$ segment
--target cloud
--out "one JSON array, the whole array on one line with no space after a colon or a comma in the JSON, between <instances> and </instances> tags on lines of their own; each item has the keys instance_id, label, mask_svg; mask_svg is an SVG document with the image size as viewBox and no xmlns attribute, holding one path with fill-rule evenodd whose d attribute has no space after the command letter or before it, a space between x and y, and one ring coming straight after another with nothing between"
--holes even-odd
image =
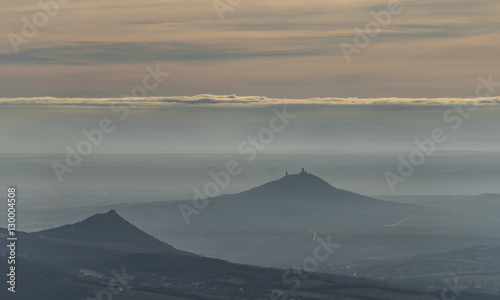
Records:
<instances>
[{"instance_id":1,"label":"cloud","mask_svg":"<svg viewBox=\"0 0 500 300\"><path fill-rule=\"evenodd\" d=\"M325 50L315 49L302 49L298 50L280 49L261 51L253 51L249 49L239 48L234 45L206 44L202 45L194 43L137 43L123 42L113 43L84 42L71 45L60 45L52 47L27 49L19 53L0 53L0 65L52 65L56 64L69 65L88 65L106 63L132 63L158 61L183 62L237 60L255 58L290 57L297 56L310 56L326 52Z\"/></svg>"},{"instance_id":2,"label":"cloud","mask_svg":"<svg viewBox=\"0 0 500 300\"><path fill-rule=\"evenodd\" d=\"M500 107L500 97L490 97L474 99L470 98L362 98L353 97L349 98L325 97L321 97L301 99L283 98L275 98L255 96L219 95L201 94L200 95L190 96L148 97L142 98L138 97L118 98L67 98L45 97L17 98L0 98L0 105L21 106L66 106L95 107L117 105L136 104L143 108L182 107L204 106L209 107L259 107L285 105L296 106L338 106L345 107L349 106L362 107L437 107L460 105L466 104L471 105Z\"/></svg>"}]
</instances>

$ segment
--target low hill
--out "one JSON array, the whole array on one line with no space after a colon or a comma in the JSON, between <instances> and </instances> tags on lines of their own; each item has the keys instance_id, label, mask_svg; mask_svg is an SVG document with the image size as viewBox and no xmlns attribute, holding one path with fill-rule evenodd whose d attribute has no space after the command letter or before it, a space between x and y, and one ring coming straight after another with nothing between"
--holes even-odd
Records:
<instances>
[{"instance_id":1,"label":"low hill","mask_svg":"<svg viewBox=\"0 0 500 300\"><path fill-rule=\"evenodd\" d=\"M179 254L189 254L186 252L178 250L173 247L142 231L132 224L124 219L114 210L110 210L108 213L96 214L80 222L38 232L36 234L40 236L72 241L83 242L94 246L125 251L136 252L165 252Z\"/></svg>"},{"instance_id":2,"label":"low hill","mask_svg":"<svg viewBox=\"0 0 500 300\"><path fill-rule=\"evenodd\" d=\"M476 246L437 254L421 255L409 258L392 261L369 263L364 266L349 271L356 272L361 276L376 278L384 278L394 280L399 280L404 279L408 281L423 280L429 281L433 280L446 279L451 277L461 279L469 285L474 279L479 283L483 280L488 282L493 280L493 285L497 289L500 285L500 246L496 245L488 246Z\"/></svg>"}]
</instances>

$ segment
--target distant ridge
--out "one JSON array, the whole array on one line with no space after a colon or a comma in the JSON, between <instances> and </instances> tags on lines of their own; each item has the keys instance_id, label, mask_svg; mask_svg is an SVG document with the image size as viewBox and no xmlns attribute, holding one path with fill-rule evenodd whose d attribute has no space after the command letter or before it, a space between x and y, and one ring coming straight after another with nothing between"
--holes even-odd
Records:
<instances>
[{"instance_id":1,"label":"distant ridge","mask_svg":"<svg viewBox=\"0 0 500 300\"><path fill-rule=\"evenodd\" d=\"M115 210L111 210L106 213L102 213L96 214L82 221L76 223L42 231L35 233L38 235L59 239L88 243L97 246L110 249L138 252L165 252L179 254L188 254L190 253L178 250L173 247L142 231L135 226L124 219Z\"/></svg>"},{"instance_id":2,"label":"distant ridge","mask_svg":"<svg viewBox=\"0 0 500 300\"><path fill-rule=\"evenodd\" d=\"M482 200L500 200L500 194L490 193L484 193L477 196L476 197L477 199Z\"/></svg>"}]
</instances>

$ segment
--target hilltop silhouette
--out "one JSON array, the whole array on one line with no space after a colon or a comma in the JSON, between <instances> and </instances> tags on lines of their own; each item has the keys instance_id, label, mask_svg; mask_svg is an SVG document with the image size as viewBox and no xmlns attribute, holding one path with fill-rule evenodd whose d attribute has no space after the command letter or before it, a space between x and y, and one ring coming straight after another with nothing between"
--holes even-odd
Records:
<instances>
[{"instance_id":1,"label":"hilltop silhouette","mask_svg":"<svg viewBox=\"0 0 500 300\"><path fill-rule=\"evenodd\" d=\"M329 201L340 204L382 204L387 202L382 201L348 191L336 188L324 180L302 169L301 173L293 174L288 174L288 171L285 176L277 180L269 182L259 186L232 196L236 198L255 201L262 200L271 201L275 200L300 201Z\"/></svg>"},{"instance_id":2,"label":"hilltop silhouette","mask_svg":"<svg viewBox=\"0 0 500 300\"><path fill-rule=\"evenodd\" d=\"M138 252L166 252L180 254L187 254L187 252L178 250L173 247L142 231L119 215L115 210L111 210L106 213L96 214L82 221L76 223L38 232L36 235L59 239L89 243L95 246L99 246L105 248Z\"/></svg>"}]
</instances>

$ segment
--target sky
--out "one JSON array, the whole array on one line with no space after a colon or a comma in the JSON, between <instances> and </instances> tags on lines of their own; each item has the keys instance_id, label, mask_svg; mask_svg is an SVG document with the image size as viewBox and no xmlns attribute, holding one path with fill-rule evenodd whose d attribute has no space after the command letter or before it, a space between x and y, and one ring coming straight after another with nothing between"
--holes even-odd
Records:
<instances>
[{"instance_id":1,"label":"sky","mask_svg":"<svg viewBox=\"0 0 500 300\"><path fill-rule=\"evenodd\" d=\"M106 184L117 188L133 186L135 180L150 188L164 188L166 184L155 176L175 178L179 167L161 163L170 156L177 163L191 162L199 167L187 167L173 186L187 185L176 194L189 194L189 179L204 182L207 170L223 168L226 156L245 161L237 146L267 127L276 114L272 109L287 109L297 117L262 150L254 165L246 169L253 172L230 188L234 192L274 179L286 169L311 168L327 179L334 178L341 187L372 195L391 194L383 176L385 171L397 172L399 155L408 156L415 148L415 140L431 139L433 130L443 129L448 138L417 172L413 180L399 189L402 194L498 192L497 154L500 150L500 62L498 54L500 43L500 2L491 0L425 0L419 1L339 0L335 1L261 0L230 1L224 0L170 0L118 1L76 0L12 1L0 0L0 27L4 38L0 39L0 140L4 141L0 147L2 169L11 171L0 175L2 181L13 179L27 186L58 188L88 186L102 187L100 174L113 173ZM68 146L75 148L85 137L81 131L97 129L102 119L109 119L116 128L63 183L58 182L51 166L52 161L64 161ZM116 161L114 155L138 155L145 155ZM119 181L123 169L136 176ZM148 167L137 167L140 161L150 158ZM165 166L159 174L155 166ZM182 154L195 156L180 159Z\"/></svg>"},{"instance_id":2,"label":"sky","mask_svg":"<svg viewBox=\"0 0 500 300\"><path fill-rule=\"evenodd\" d=\"M394 195L456 194L477 195L484 193L499 193L500 167L500 107L490 104L481 106L463 118L448 105L310 105L298 104L286 106L286 112L295 116L283 130L275 133L269 143L259 142L264 147L254 151L256 155L254 160L249 161L249 139L270 128L270 121L275 117L274 108L282 112L285 106L265 105L259 106L243 105L232 107L225 104L165 105L141 105L129 111L129 115L121 121L122 111L113 112L111 105L102 105L103 100L93 100L84 105L62 105L38 104L0 105L0 182L17 185L21 189L54 189L81 188L110 190L119 189L125 194L133 190L162 191L171 199L192 198L192 187L201 188L212 180L208 172L222 172L229 161L238 161L243 169L242 174L234 177L224 193L236 193L282 177L287 170L294 174L303 167L337 187L367 195L393 195L384 177L386 171L397 175L400 163L399 156L409 159L410 154L418 148L414 142L431 139L433 130L441 128L448 138L445 142L436 144L436 148L404 183L397 184ZM71 166L72 173L62 173L63 182L59 181L53 166L54 161L67 166L68 147L78 152L78 145L89 141L82 131L96 131L102 119L109 119L115 127L113 132L103 135L102 141L76 166ZM448 111L452 112L447 119L442 118Z\"/></svg>"},{"instance_id":3,"label":"sky","mask_svg":"<svg viewBox=\"0 0 500 300\"><path fill-rule=\"evenodd\" d=\"M388 97L420 98L449 97L468 97L479 76L499 70L498 49L500 42L500 2L493 0L440 0L400 1L398 13L390 13L390 22L381 25L380 30L360 52L352 55L350 64L346 60L340 46L343 42L355 47L356 28L364 31L366 25L375 20L372 14L388 10L388 1L370 0L317 0L313 1L281 0L231 1L237 5L223 12L221 20L212 0L154 0L134 1L60 0L59 8L44 22L42 9L37 1L1 1L0 24L4 38L0 39L0 97L119 97L130 92L144 77L146 67L160 64L162 71L170 73L168 78L154 90L148 92L148 96L193 96L201 94L255 96L278 98L351 97L369 98ZM9 41L9 35L22 37L25 20L33 21L38 16L36 33L17 45L17 54ZM218 5L229 5L227 0L221 0Z\"/></svg>"}]
</instances>

